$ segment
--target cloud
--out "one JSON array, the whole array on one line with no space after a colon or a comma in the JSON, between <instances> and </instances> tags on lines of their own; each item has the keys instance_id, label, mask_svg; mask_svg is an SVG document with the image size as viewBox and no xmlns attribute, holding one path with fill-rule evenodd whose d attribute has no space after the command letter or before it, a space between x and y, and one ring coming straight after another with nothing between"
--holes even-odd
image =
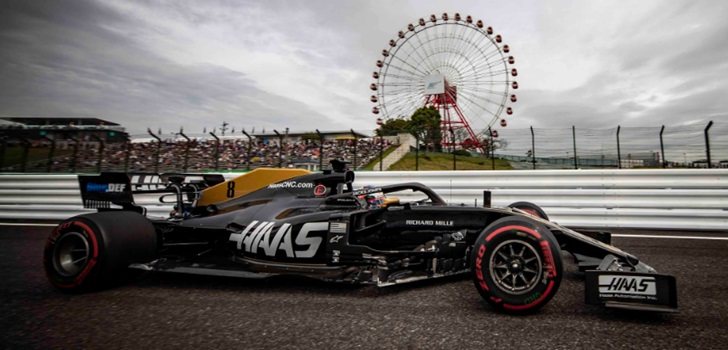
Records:
<instances>
[{"instance_id":1,"label":"cloud","mask_svg":"<svg viewBox=\"0 0 728 350\"><path fill-rule=\"evenodd\" d=\"M700 123L725 117L728 101L723 96L728 87L728 23L724 18L728 2L650 1L627 3L608 1L534 1L492 2L386 1L360 1L127 2L111 1L38 2L16 1L3 2L0 11L0 116L94 116L120 122L134 132L142 132L148 127L175 130L180 126L193 130L218 126L225 120L235 126L302 129L373 129L375 125L368 96L374 64L390 38L416 19L443 12L469 14L493 26L511 47L519 73L518 101L507 128L552 127L612 128L618 125L650 125Z\"/></svg>"}]
</instances>

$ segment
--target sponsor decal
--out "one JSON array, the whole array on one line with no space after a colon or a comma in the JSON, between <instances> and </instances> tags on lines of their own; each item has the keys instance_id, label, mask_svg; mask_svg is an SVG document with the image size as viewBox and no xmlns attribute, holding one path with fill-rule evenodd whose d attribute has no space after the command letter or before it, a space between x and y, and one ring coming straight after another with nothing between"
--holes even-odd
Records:
<instances>
[{"instance_id":1,"label":"sponsor decal","mask_svg":"<svg viewBox=\"0 0 728 350\"><path fill-rule=\"evenodd\" d=\"M373 187L371 188L365 188L353 191L352 193L355 197L356 196L364 195L372 193L382 192L382 188L380 187Z\"/></svg>"},{"instance_id":2,"label":"sponsor decal","mask_svg":"<svg viewBox=\"0 0 728 350\"><path fill-rule=\"evenodd\" d=\"M480 287L486 291L490 291L484 279L482 268L482 263L484 254L486 250L485 245L480 245L477 252L476 256L475 267L476 267L475 272L477 281Z\"/></svg>"},{"instance_id":3,"label":"sponsor decal","mask_svg":"<svg viewBox=\"0 0 728 350\"><path fill-rule=\"evenodd\" d=\"M329 243L337 243L345 236L343 235L335 235L330 238Z\"/></svg>"},{"instance_id":4,"label":"sponsor decal","mask_svg":"<svg viewBox=\"0 0 728 350\"><path fill-rule=\"evenodd\" d=\"M328 229L328 222L321 222L307 223L303 225L298 233L294 235L291 224L286 223L280 226L274 234L273 231L274 222L260 222L256 220L250 223L244 230L239 233L232 233L229 238L229 241L236 242L236 248L252 254L263 254L270 257L275 257L278 251L283 251L286 257L293 258L310 258L314 256L323 240L323 237L309 237L310 232L325 231Z\"/></svg>"},{"instance_id":5,"label":"sponsor decal","mask_svg":"<svg viewBox=\"0 0 728 350\"><path fill-rule=\"evenodd\" d=\"M323 184L319 184L314 187L314 195L318 197L323 196L326 194L327 190L326 186L322 185Z\"/></svg>"},{"instance_id":6,"label":"sponsor decal","mask_svg":"<svg viewBox=\"0 0 728 350\"><path fill-rule=\"evenodd\" d=\"M124 192L125 188L126 188L126 184L122 183L101 183L103 184L90 182L86 184L86 191L89 192L113 193L119 193Z\"/></svg>"},{"instance_id":7,"label":"sponsor decal","mask_svg":"<svg viewBox=\"0 0 728 350\"><path fill-rule=\"evenodd\" d=\"M329 231L332 233L346 233L347 231L347 223L343 222L334 222L330 223Z\"/></svg>"},{"instance_id":8,"label":"sponsor decal","mask_svg":"<svg viewBox=\"0 0 728 350\"><path fill-rule=\"evenodd\" d=\"M287 181L286 181L274 184L271 184L267 187L270 189L309 189L314 188L314 184L309 182Z\"/></svg>"},{"instance_id":9,"label":"sponsor decal","mask_svg":"<svg viewBox=\"0 0 728 350\"><path fill-rule=\"evenodd\" d=\"M545 261L544 267L546 270L549 278L554 278L557 274L555 266L555 262L549 245L547 241L543 240L539 243L544 256L544 263ZM543 277L546 278L546 276Z\"/></svg>"},{"instance_id":10,"label":"sponsor decal","mask_svg":"<svg viewBox=\"0 0 728 350\"><path fill-rule=\"evenodd\" d=\"M133 175L130 180L134 189L139 191L163 189L165 187L161 179L158 175Z\"/></svg>"},{"instance_id":11,"label":"sponsor decal","mask_svg":"<svg viewBox=\"0 0 728 350\"><path fill-rule=\"evenodd\" d=\"M656 298L657 294L655 278L647 276L608 275L599 275L598 281L600 297L623 297L637 299L652 299Z\"/></svg>"},{"instance_id":12,"label":"sponsor decal","mask_svg":"<svg viewBox=\"0 0 728 350\"><path fill-rule=\"evenodd\" d=\"M405 220L405 224L407 225L416 226L454 226L454 222L451 220Z\"/></svg>"}]
</instances>

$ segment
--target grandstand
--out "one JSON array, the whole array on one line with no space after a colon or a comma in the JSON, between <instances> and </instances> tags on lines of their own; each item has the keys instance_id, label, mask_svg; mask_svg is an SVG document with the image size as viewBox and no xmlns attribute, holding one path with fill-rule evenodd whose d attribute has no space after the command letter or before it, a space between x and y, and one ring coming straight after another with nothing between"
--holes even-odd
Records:
<instances>
[{"instance_id":1,"label":"grandstand","mask_svg":"<svg viewBox=\"0 0 728 350\"><path fill-rule=\"evenodd\" d=\"M0 146L0 171L11 172L93 172L106 171L165 172L188 171L242 171L259 167L284 167L317 170L321 164L327 164L332 159L346 160L357 167L367 164L377 155L380 147L386 149L396 141L389 138L381 140L356 131L298 132L277 135L264 133L247 136L241 133L219 136L212 134L191 134L171 133L167 136L150 133L143 135L128 135L119 124L93 118L6 118L0 129L6 131ZM24 131L19 136L13 131Z\"/></svg>"},{"instance_id":2,"label":"grandstand","mask_svg":"<svg viewBox=\"0 0 728 350\"><path fill-rule=\"evenodd\" d=\"M49 138L58 140L73 139L81 141L97 140L100 139L107 143L112 142L123 142L128 140L129 136L124 127L117 123L97 118L83 117L2 117L0 120L0 137L12 140L26 140L31 141L44 140Z\"/></svg>"}]
</instances>

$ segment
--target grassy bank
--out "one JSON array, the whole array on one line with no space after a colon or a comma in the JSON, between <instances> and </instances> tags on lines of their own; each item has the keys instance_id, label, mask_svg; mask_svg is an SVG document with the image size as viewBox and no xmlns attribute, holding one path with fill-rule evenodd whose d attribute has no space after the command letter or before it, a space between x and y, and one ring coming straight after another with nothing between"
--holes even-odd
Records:
<instances>
[{"instance_id":1,"label":"grassy bank","mask_svg":"<svg viewBox=\"0 0 728 350\"><path fill-rule=\"evenodd\" d=\"M449 153L420 152L419 157L419 170L453 170L453 156ZM457 170L491 170L492 166L491 159L478 156L456 156L456 162ZM415 170L416 161L415 152L409 152L405 157L393 165L389 170ZM511 170L512 168L508 161L496 158L495 161L495 170Z\"/></svg>"}]
</instances>

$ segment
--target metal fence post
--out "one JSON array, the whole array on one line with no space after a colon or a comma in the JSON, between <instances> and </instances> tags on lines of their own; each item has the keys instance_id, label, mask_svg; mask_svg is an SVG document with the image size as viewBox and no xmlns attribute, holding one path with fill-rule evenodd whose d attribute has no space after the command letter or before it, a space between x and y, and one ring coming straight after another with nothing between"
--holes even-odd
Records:
<instances>
[{"instance_id":1,"label":"metal fence post","mask_svg":"<svg viewBox=\"0 0 728 350\"><path fill-rule=\"evenodd\" d=\"M451 128L449 128L450 137L451 141L451 152L453 156L453 170L457 170L456 166L456 162L455 145L454 130Z\"/></svg>"},{"instance_id":2,"label":"metal fence post","mask_svg":"<svg viewBox=\"0 0 728 350\"><path fill-rule=\"evenodd\" d=\"M6 153L7 144L7 140L4 136L0 141L0 172L4 166Z\"/></svg>"},{"instance_id":3,"label":"metal fence post","mask_svg":"<svg viewBox=\"0 0 728 350\"><path fill-rule=\"evenodd\" d=\"M532 162L532 166L535 171L536 168L536 159L535 142L535 138L534 131L532 126L530 126L532 148L531 150Z\"/></svg>"},{"instance_id":4,"label":"metal fence post","mask_svg":"<svg viewBox=\"0 0 728 350\"><path fill-rule=\"evenodd\" d=\"M252 139L250 135L244 130L242 132L248 139L247 153L247 157L246 166L248 171L250 170L251 156Z\"/></svg>"},{"instance_id":5,"label":"metal fence post","mask_svg":"<svg viewBox=\"0 0 728 350\"><path fill-rule=\"evenodd\" d=\"M95 135L90 135L91 137L92 138L99 142L98 153L97 166L96 173L100 173L102 169L103 154L104 148L104 143L102 139L99 136Z\"/></svg>"},{"instance_id":6,"label":"metal fence post","mask_svg":"<svg viewBox=\"0 0 728 350\"><path fill-rule=\"evenodd\" d=\"M157 135L152 132L150 128L147 129L148 134L149 134L158 141L157 146L155 159L154 168L154 172L158 174L161 146L161 139Z\"/></svg>"},{"instance_id":7,"label":"metal fence post","mask_svg":"<svg viewBox=\"0 0 728 350\"><path fill-rule=\"evenodd\" d=\"M419 134L417 133L415 133L416 144L415 147L416 158L415 169L417 172L419 169Z\"/></svg>"},{"instance_id":8,"label":"metal fence post","mask_svg":"<svg viewBox=\"0 0 728 350\"><path fill-rule=\"evenodd\" d=\"M43 136L51 142L50 148L48 153L48 157L46 167L46 172L50 173L52 170L53 160L56 146L55 139L52 139L47 136Z\"/></svg>"},{"instance_id":9,"label":"metal fence post","mask_svg":"<svg viewBox=\"0 0 728 350\"><path fill-rule=\"evenodd\" d=\"M27 163L29 151L31 144L31 142L27 139L24 138L21 140L23 144L23 148L21 162L21 172L26 172L27 167Z\"/></svg>"},{"instance_id":10,"label":"metal fence post","mask_svg":"<svg viewBox=\"0 0 728 350\"><path fill-rule=\"evenodd\" d=\"M68 139L74 142L73 150L70 165L70 172L75 174L76 170L77 154L79 141L76 139L72 137L68 137Z\"/></svg>"},{"instance_id":11,"label":"metal fence post","mask_svg":"<svg viewBox=\"0 0 728 350\"><path fill-rule=\"evenodd\" d=\"M125 143L125 153L124 168L124 172L128 172L129 168L130 155L131 149L131 140L127 138L127 139Z\"/></svg>"},{"instance_id":12,"label":"metal fence post","mask_svg":"<svg viewBox=\"0 0 728 350\"><path fill-rule=\"evenodd\" d=\"M492 170L495 170L494 150L495 148L493 134L490 125L488 128L489 140L490 138L489 144L489 148L491 160L491 164Z\"/></svg>"},{"instance_id":13,"label":"metal fence post","mask_svg":"<svg viewBox=\"0 0 728 350\"><path fill-rule=\"evenodd\" d=\"M381 127L380 129L376 129L378 130L379 138L380 138L379 145L379 171L383 171L383 136L381 131Z\"/></svg>"},{"instance_id":14,"label":"metal fence post","mask_svg":"<svg viewBox=\"0 0 728 350\"><path fill-rule=\"evenodd\" d=\"M215 157L214 170L217 171L219 167L219 161L220 143L220 139L212 132L208 133L216 140L215 147Z\"/></svg>"},{"instance_id":15,"label":"metal fence post","mask_svg":"<svg viewBox=\"0 0 728 350\"><path fill-rule=\"evenodd\" d=\"M666 168L666 163L667 165L664 149L663 134L666 126L662 125L659 136L660 140L661 156L661 162L662 168Z\"/></svg>"},{"instance_id":16,"label":"metal fence post","mask_svg":"<svg viewBox=\"0 0 728 350\"><path fill-rule=\"evenodd\" d=\"M575 126L572 126L573 147L574 157L574 169L578 169L578 163L577 148L576 143Z\"/></svg>"},{"instance_id":17,"label":"metal fence post","mask_svg":"<svg viewBox=\"0 0 728 350\"><path fill-rule=\"evenodd\" d=\"M183 172L187 172L188 166L189 153L190 145L191 140L190 139L187 135L185 135L182 128L180 128L180 130L179 135L183 137L186 141L185 147L185 151L183 165Z\"/></svg>"},{"instance_id":18,"label":"metal fence post","mask_svg":"<svg viewBox=\"0 0 728 350\"><path fill-rule=\"evenodd\" d=\"M319 137L319 171L323 171L323 160L324 156L323 147L324 140L322 135L319 130L320 129L315 129L316 132Z\"/></svg>"},{"instance_id":19,"label":"metal fence post","mask_svg":"<svg viewBox=\"0 0 728 350\"><path fill-rule=\"evenodd\" d=\"M713 121L711 119L704 130L705 141L706 149L707 164L708 168L712 168L711 156L710 149L709 130L712 126L713 125Z\"/></svg>"},{"instance_id":20,"label":"metal fence post","mask_svg":"<svg viewBox=\"0 0 728 350\"><path fill-rule=\"evenodd\" d=\"M352 128L350 130L354 138L354 143L353 162L353 169L356 170L357 160L357 155L358 139L357 135Z\"/></svg>"},{"instance_id":21,"label":"metal fence post","mask_svg":"<svg viewBox=\"0 0 728 350\"><path fill-rule=\"evenodd\" d=\"M621 126L619 125L618 124L616 136L617 144L617 161L618 169L620 169L622 168L621 161L621 155L620 136Z\"/></svg>"}]
</instances>

